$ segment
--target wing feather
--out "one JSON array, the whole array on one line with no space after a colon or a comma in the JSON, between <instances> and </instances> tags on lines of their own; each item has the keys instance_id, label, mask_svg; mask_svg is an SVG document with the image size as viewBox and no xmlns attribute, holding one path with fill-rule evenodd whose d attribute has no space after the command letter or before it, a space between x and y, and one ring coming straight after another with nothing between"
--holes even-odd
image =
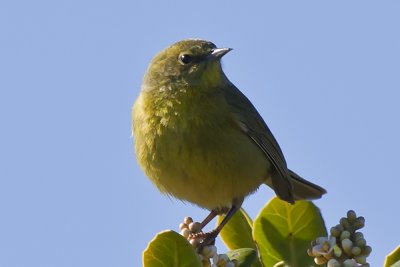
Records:
<instances>
[{"instance_id":1,"label":"wing feather","mask_svg":"<svg viewBox=\"0 0 400 267\"><path fill-rule=\"evenodd\" d=\"M268 158L274 167L277 175L272 175L272 183L275 191L281 198L290 202L294 202L292 185L289 179L289 173L285 159L280 147L270 130L254 106L243 93L232 84L225 89L224 95L225 93L226 100L231 107L235 122L244 133L246 134L255 142Z\"/></svg>"}]
</instances>

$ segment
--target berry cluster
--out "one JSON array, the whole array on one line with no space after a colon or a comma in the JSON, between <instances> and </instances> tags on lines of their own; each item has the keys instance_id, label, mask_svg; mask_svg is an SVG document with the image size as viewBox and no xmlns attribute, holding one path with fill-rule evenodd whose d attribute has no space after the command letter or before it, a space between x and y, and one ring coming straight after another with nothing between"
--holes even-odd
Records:
<instances>
[{"instance_id":1,"label":"berry cluster","mask_svg":"<svg viewBox=\"0 0 400 267\"><path fill-rule=\"evenodd\" d=\"M328 267L357 267L355 266L369 267L366 258L370 255L372 248L366 245L366 241L362 232L357 231L365 226L365 217L357 217L354 211L351 210L347 212L347 217L340 218L340 224L337 225L331 228L330 233L330 237L320 237L311 243L312 248L308 250L308 254L313 257L316 264L320 265L327 264Z\"/></svg>"},{"instance_id":2,"label":"berry cluster","mask_svg":"<svg viewBox=\"0 0 400 267\"><path fill-rule=\"evenodd\" d=\"M226 254L218 254L216 245L210 245L202 248L198 253L200 260L202 261L203 267L235 267L240 264L235 260L231 261ZM180 234L187 239L192 246L196 249L200 246L200 241L197 237L203 233L200 228L202 225L198 222L193 222L193 219L190 217L185 217L183 221L179 226Z\"/></svg>"}]
</instances>

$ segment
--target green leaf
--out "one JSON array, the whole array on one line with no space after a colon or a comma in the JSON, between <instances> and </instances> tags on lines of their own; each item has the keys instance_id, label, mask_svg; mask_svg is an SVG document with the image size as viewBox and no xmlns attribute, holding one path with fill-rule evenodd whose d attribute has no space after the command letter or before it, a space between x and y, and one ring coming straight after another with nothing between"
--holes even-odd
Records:
<instances>
[{"instance_id":1,"label":"green leaf","mask_svg":"<svg viewBox=\"0 0 400 267\"><path fill-rule=\"evenodd\" d=\"M230 251L227 254L230 260L237 260L239 263L238 267L250 267L257 259L257 252L255 249L249 248L240 248L242 249L238 249Z\"/></svg>"},{"instance_id":2,"label":"green leaf","mask_svg":"<svg viewBox=\"0 0 400 267\"><path fill-rule=\"evenodd\" d=\"M253 224L251 219L243 209L238 210L223 228L220 233L220 236L226 245L230 250L233 250L241 248L251 248L256 249L256 246L252 236L252 224ZM218 216L217 224L219 225L222 221L225 216Z\"/></svg>"},{"instance_id":3,"label":"green leaf","mask_svg":"<svg viewBox=\"0 0 400 267\"><path fill-rule=\"evenodd\" d=\"M170 230L166 230L157 234L153 240L149 243L147 248L143 251L143 267L165 267L174 266L201 267L202 265L195 250L185 238L179 234L175 232Z\"/></svg>"},{"instance_id":4,"label":"green leaf","mask_svg":"<svg viewBox=\"0 0 400 267\"><path fill-rule=\"evenodd\" d=\"M247 213L242 208L238 211L234 215L223 228L220 233L221 238L230 250L235 250L243 248L251 248L256 251L256 257L257 255L257 249L256 244L253 239L252 232L252 227L253 223L251 219ZM261 263L257 257L251 266L256 267L262 267ZM225 216L218 216L217 225L219 225L222 221Z\"/></svg>"},{"instance_id":5,"label":"green leaf","mask_svg":"<svg viewBox=\"0 0 400 267\"><path fill-rule=\"evenodd\" d=\"M399 267L400 265L400 246L397 247L397 248L393 250L390 254L387 255L385 260L384 267Z\"/></svg>"},{"instance_id":6,"label":"green leaf","mask_svg":"<svg viewBox=\"0 0 400 267\"><path fill-rule=\"evenodd\" d=\"M271 267L283 260L287 266L294 267L300 267L309 266L314 264L312 257L308 256L307 251L310 245L311 241L321 236L327 236L325 225L318 208L312 202L306 201L297 201L292 205L275 197L270 201L266 205L254 221L253 232L253 236L258 246L262 262L265 267Z\"/></svg>"}]
</instances>

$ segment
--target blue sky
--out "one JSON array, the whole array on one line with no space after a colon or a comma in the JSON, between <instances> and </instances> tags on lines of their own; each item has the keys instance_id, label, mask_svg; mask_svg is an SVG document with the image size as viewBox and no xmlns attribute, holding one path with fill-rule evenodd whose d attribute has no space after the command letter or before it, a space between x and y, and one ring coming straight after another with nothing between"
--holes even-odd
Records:
<instances>
[{"instance_id":1,"label":"blue sky","mask_svg":"<svg viewBox=\"0 0 400 267\"><path fill-rule=\"evenodd\" d=\"M235 48L224 59L224 69L228 76L250 99L267 122L282 148L290 168L327 189L329 194L317 202L328 226L335 225L349 208L366 217L365 237L374 250L369 260L372 266L381 266L385 255L400 243L399 186L400 116L400 68L399 1L260 1L256 2L208 1L49 1L4 1L0 3L0 138L0 267L38 267L141 266L141 251L157 232L166 229L176 229L184 216L190 215L199 221L208 213L194 206L170 199L160 194L140 170L135 160L130 132L130 108L139 91L142 77L153 55L173 42L190 37L209 39L219 46ZM253 218L273 194L272 190L263 187L246 200L244 207ZM221 243L218 251L225 250Z\"/></svg>"}]
</instances>

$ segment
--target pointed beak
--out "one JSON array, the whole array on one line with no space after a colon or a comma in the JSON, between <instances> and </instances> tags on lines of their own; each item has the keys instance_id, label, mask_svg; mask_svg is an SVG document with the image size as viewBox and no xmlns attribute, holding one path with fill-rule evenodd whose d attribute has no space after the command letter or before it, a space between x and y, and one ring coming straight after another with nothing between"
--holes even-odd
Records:
<instances>
[{"instance_id":1,"label":"pointed beak","mask_svg":"<svg viewBox=\"0 0 400 267\"><path fill-rule=\"evenodd\" d=\"M221 58L226 54L232 50L232 48L215 48L209 56L210 58L215 59L219 59Z\"/></svg>"}]
</instances>

